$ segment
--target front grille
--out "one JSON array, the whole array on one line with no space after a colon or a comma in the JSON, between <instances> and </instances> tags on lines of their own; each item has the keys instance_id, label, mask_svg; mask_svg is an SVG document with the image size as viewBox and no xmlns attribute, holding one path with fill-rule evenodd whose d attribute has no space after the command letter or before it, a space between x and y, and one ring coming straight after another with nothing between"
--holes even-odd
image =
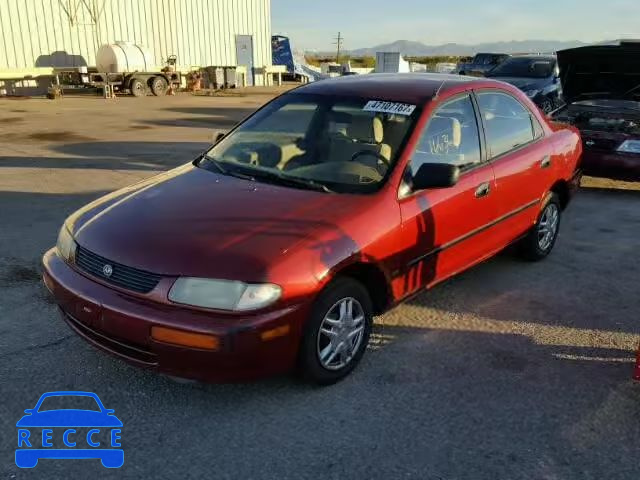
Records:
<instances>
[{"instance_id":1,"label":"front grille","mask_svg":"<svg viewBox=\"0 0 640 480\"><path fill-rule=\"evenodd\" d=\"M79 269L119 287L141 293L148 293L153 290L160 280L161 276L114 262L89 251L78 245L75 255L75 262ZM111 273L109 276L105 272L105 266L111 266Z\"/></svg>"}]
</instances>

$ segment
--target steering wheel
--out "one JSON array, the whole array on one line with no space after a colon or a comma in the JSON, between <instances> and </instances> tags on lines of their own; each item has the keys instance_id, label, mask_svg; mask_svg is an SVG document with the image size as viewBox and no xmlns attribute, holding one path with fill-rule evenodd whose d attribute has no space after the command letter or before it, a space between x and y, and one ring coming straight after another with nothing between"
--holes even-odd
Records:
<instances>
[{"instance_id":1,"label":"steering wheel","mask_svg":"<svg viewBox=\"0 0 640 480\"><path fill-rule=\"evenodd\" d=\"M376 151L372 150L360 150L353 154L353 155L350 160L350 161L354 161L361 156L366 155L371 155L382 161L386 166L388 169L390 166L390 161L380 153Z\"/></svg>"}]
</instances>

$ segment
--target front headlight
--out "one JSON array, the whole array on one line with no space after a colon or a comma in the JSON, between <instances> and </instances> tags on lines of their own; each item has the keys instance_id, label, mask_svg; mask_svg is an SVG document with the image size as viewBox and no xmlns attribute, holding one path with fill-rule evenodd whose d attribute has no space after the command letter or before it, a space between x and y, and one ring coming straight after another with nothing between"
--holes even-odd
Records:
<instances>
[{"instance_id":1,"label":"front headlight","mask_svg":"<svg viewBox=\"0 0 640 480\"><path fill-rule=\"evenodd\" d=\"M168 296L169 300L178 303L201 307L217 309L238 311L255 310L271 304L280 298L282 288L273 284L248 284L243 282L200 278L183 277L178 278L170 290Z\"/></svg>"},{"instance_id":2,"label":"front headlight","mask_svg":"<svg viewBox=\"0 0 640 480\"><path fill-rule=\"evenodd\" d=\"M56 245L58 254L61 258L67 261L72 261L73 257L75 256L76 244L73 238L65 224L60 229Z\"/></svg>"},{"instance_id":3,"label":"front headlight","mask_svg":"<svg viewBox=\"0 0 640 480\"><path fill-rule=\"evenodd\" d=\"M534 98L539 92L539 90L528 90L524 93L530 98Z\"/></svg>"}]
</instances>

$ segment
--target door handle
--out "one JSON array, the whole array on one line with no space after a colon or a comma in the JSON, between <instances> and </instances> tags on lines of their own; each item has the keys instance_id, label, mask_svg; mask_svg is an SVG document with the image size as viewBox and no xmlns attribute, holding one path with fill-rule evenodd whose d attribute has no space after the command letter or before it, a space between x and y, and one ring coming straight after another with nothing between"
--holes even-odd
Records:
<instances>
[{"instance_id":1,"label":"door handle","mask_svg":"<svg viewBox=\"0 0 640 480\"><path fill-rule=\"evenodd\" d=\"M543 168L547 168L551 166L551 157L547 155L541 160L540 164L540 168L545 169Z\"/></svg>"},{"instance_id":2,"label":"door handle","mask_svg":"<svg viewBox=\"0 0 640 480\"><path fill-rule=\"evenodd\" d=\"M479 198L487 196L490 192L490 186L489 182L485 182L485 183L480 184L477 188L475 192L475 198Z\"/></svg>"}]
</instances>

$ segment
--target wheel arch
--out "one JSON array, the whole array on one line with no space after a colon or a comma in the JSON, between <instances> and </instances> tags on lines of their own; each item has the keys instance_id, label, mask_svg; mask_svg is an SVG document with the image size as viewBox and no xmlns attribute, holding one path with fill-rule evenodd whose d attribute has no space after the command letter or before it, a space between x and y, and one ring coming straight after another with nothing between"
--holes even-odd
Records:
<instances>
[{"instance_id":1,"label":"wheel arch","mask_svg":"<svg viewBox=\"0 0 640 480\"><path fill-rule=\"evenodd\" d=\"M564 210L567 206L571 197L569 183L564 180L559 180L551 187L550 191L556 194L559 200L561 209Z\"/></svg>"},{"instance_id":2,"label":"wheel arch","mask_svg":"<svg viewBox=\"0 0 640 480\"><path fill-rule=\"evenodd\" d=\"M373 306L375 315L383 314L390 306L392 302L390 286L386 276L382 269L374 263L366 262L356 262L345 266L335 272L333 279L340 277L345 277L353 279L362 284L367 290L370 296Z\"/></svg>"}]
</instances>

